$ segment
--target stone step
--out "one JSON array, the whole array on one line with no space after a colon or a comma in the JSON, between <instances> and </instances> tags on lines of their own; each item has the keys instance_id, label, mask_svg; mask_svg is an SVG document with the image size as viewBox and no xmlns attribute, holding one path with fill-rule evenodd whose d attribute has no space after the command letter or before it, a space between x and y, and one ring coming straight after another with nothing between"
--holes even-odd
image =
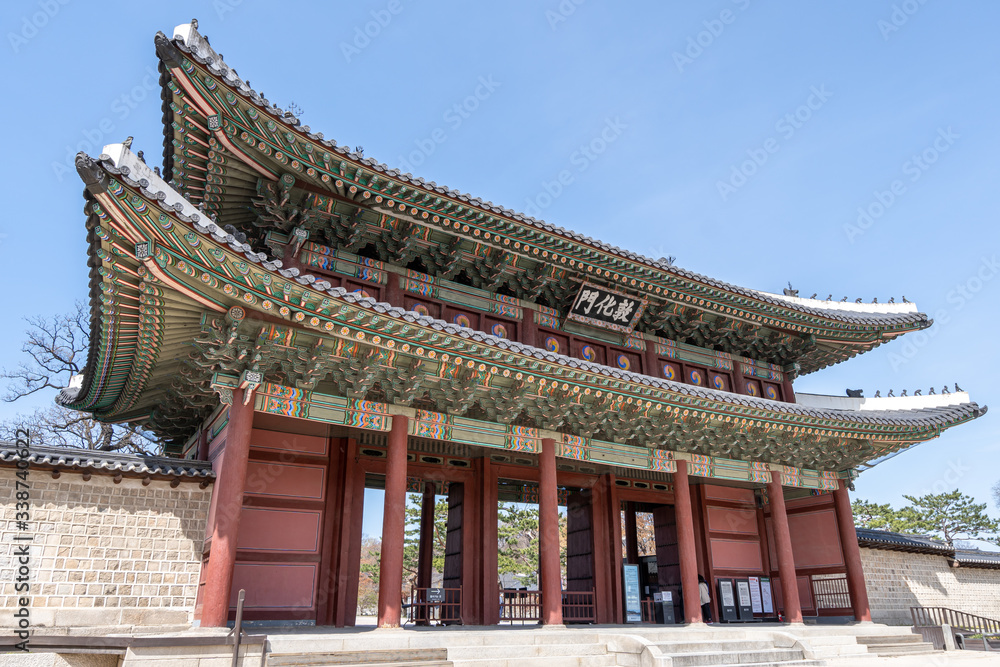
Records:
<instances>
[{"instance_id":1,"label":"stone step","mask_svg":"<svg viewBox=\"0 0 1000 667\"><path fill-rule=\"evenodd\" d=\"M909 634L884 635L872 636L857 636L857 642L869 645L890 644L919 643L923 640L919 634Z\"/></svg>"},{"instance_id":2,"label":"stone step","mask_svg":"<svg viewBox=\"0 0 1000 667\"><path fill-rule=\"evenodd\" d=\"M917 644L908 643L906 644L887 644L875 646L869 646L869 652L879 656L917 655L937 652L932 643L921 643Z\"/></svg>"},{"instance_id":3,"label":"stone step","mask_svg":"<svg viewBox=\"0 0 1000 667\"><path fill-rule=\"evenodd\" d=\"M481 658L452 661L455 667L612 667L617 665L617 657L606 653L605 655L565 656L537 656L518 658L510 658L498 656L493 658Z\"/></svg>"},{"instance_id":4,"label":"stone step","mask_svg":"<svg viewBox=\"0 0 1000 667\"><path fill-rule=\"evenodd\" d=\"M781 664L804 659L802 651L798 649L787 649L770 648L770 649L738 651L729 651L721 650L697 653L678 653L670 655L673 667L692 667L722 665L740 665L761 663L770 664Z\"/></svg>"},{"instance_id":5,"label":"stone step","mask_svg":"<svg viewBox=\"0 0 1000 667\"><path fill-rule=\"evenodd\" d=\"M403 663L425 664L446 662L448 660L447 649L390 649L381 650L326 652L270 653L267 664L271 667L297 667L309 665L316 667L334 665L385 665Z\"/></svg>"},{"instance_id":6,"label":"stone step","mask_svg":"<svg viewBox=\"0 0 1000 667\"><path fill-rule=\"evenodd\" d=\"M698 652L706 652L714 650L731 651L746 651L770 649L774 648L774 642L767 639L760 639L730 640L726 639L717 641L678 641L656 642L656 646L663 652L668 654Z\"/></svg>"},{"instance_id":7,"label":"stone step","mask_svg":"<svg viewBox=\"0 0 1000 667\"><path fill-rule=\"evenodd\" d=\"M415 661L371 662L342 662L338 661L332 662L316 661L294 662L284 662L280 663L284 667L370 667L374 665L378 665L378 667L453 667L453 661L442 661L420 660ZM280 664L272 662L272 654L267 657L267 665L271 665Z\"/></svg>"},{"instance_id":8,"label":"stone step","mask_svg":"<svg viewBox=\"0 0 1000 667\"><path fill-rule=\"evenodd\" d=\"M603 643L585 644L562 644L540 643L536 644L499 646L480 646L452 647L447 650L448 659L456 662L473 659L490 659L498 657L509 659L532 657L576 657L596 655L608 655L607 645Z\"/></svg>"}]
</instances>

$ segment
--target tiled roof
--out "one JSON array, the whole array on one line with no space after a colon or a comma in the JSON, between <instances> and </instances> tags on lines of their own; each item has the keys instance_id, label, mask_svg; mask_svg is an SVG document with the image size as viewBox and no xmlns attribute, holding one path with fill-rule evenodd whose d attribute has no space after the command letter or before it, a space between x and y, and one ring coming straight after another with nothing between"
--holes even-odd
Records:
<instances>
[{"instance_id":1,"label":"tiled roof","mask_svg":"<svg viewBox=\"0 0 1000 667\"><path fill-rule=\"evenodd\" d=\"M210 463L183 459L149 456L94 450L41 446L31 446L29 455L26 460L33 465L64 470L89 471L108 474L119 473L134 477L143 476L153 476L165 478L191 478L213 481L215 476ZM16 464L21 458L14 443L2 442L0 446L0 466L10 467Z\"/></svg>"},{"instance_id":2,"label":"tiled roof","mask_svg":"<svg viewBox=\"0 0 1000 667\"><path fill-rule=\"evenodd\" d=\"M486 212L513 220L551 235L569 239L611 255L654 268L664 273L764 302L779 307L844 322L867 326L883 324L917 324L928 327L931 319L914 308L880 308L860 309L854 304L808 299L792 299L727 283L605 243L601 241L502 207L481 199L395 169L324 138L322 133L313 133L309 126L303 126L293 114L274 105L246 83L223 59L193 25L185 24L175 28L172 40L162 33L156 35L157 42L170 42L254 104L271 115L278 121L307 136L313 141L340 155L369 169L440 196L445 196ZM171 169L174 136L171 124L164 123L164 150L168 177Z\"/></svg>"},{"instance_id":3,"label":"tiled roof","mask_svg":"<svg viewBox=\"0 0 1000 667\"><path fill-rule=\"evenodd\" d=\"M87 184L108 178L95 170L100 169L118 178L174 214L181 220L190 223L196 232L241 254L249 261L281 275L363 309L477 342L483 345L532 357L551 363L660 389L733 404L740 404L767 412L779 412L865 425L930 426L939 425L943 426L984 414L987 408L972 402L919 409L867 410L846 410L823 408L780 402L657 378L598 364L548 351L406 310L338 287L333 288L324 280L310 274L302 274L296 269L284 269L281 261L253 251L249 244L241 242L201 212L121 144L115 144L104 147L116 155L102 154L98 163L81 153L77 158L78 169ZM100 288L99 275L91 290Z\"/></svg>"},{"instance_id":4,"label":"tiled roof","mask_svg":"<svg viewBox=\"0 0 1000 667\"><path fill-rule=\"evenodd\" d=\"M939 553L943 555L950 555L954 550L945 543L925 535L910 535L886 531L856 527L856 532L859 544L866 547L925 553Z\"/></svg>"},{"instance_id":5,"label":"tiled roof","mask_svg":"<svg viewBox=\"0 0 1000 667\"><path fill-rule=\"evenodd\" d=\"M909 535L886 531L856 527L859 545L863 547L918 553L935 554L945 556L961 567L1000 568L1000 552L985 551L978 549L957 549L940 540L924 535Z\"/></svg>"}]
</instances>

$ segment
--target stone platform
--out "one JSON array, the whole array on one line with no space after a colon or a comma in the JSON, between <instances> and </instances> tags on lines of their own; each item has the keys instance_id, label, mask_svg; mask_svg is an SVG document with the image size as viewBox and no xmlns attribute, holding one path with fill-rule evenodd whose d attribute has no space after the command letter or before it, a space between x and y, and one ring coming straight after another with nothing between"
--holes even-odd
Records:
<instances>
[{"instance_id":1,"label":"stone platform","mask_svg":"<svg viewBox=\"0 0 1000 667\"><path fill-rule=\"evenodd\" d=\"M251 628L253 635L267 634L266 664L262 659L260 638L242 652L241 666L304 667L363 665L370 667L520 667L538 666L611 667L695 667L703 665L801 666L826 665L841 667L856 665L940 666L967 663L1000 665L1000 655L971 652L934 652L907 628L874 624L814 625L755 624L751 626L702 625L686 626L579 626L561 627L513 626L380 629L272 626ZM157 667L229 667L233 649L226 645L226 630L194 629L178 633L91 638L47 638L51 653L29 655L0 654L0 665L117 667L148 664ZM890 658L877 655L872 648L900 646L911 655ZM72 647L73 642L87 641L89 645ZM32 648L44 650L41 640Z\"/></svg>"}]
</instances>

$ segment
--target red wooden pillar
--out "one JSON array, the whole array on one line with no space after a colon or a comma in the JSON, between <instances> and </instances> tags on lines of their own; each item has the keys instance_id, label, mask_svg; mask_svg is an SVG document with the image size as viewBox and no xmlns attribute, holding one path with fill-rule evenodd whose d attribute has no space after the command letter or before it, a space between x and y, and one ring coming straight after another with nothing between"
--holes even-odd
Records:
<instances>
[{"instance_id":1,"label":"red wooden pillar","mask_svg":"<svg viewBox=\"0 0 1000 667\"><path fill-rule=\"evenodd\" d=\"M416 584L416 588L429 588L432 584L433 554L435 524L434 519L436 483L432 482L425 482L422 496L418 556ZM425 614L421 614L421 623L426 623ZM420 608L421 613L426 608Z\"/></svg>"},{"instance_id":2,"label":"red wooden pillar","mask_svg":"<svg viewBox=\"0 0 1000 667\"><path fill-rule=\"evenodd\" d=\"M386 301L396 307L404 307L404 292L400 281L404 278L399 274L389 272L388 277L386 291Z\"/></svg>"},{"instance_id":3,"label":"red wooden pillar","mask_svg":"<svg viewBox=\"0 0 1000 667\"><path fill-rule=\"evenodd\" d=\"M624 624L624 611L622 602L624 598L623 589L624 584L623 575L621 543L622 539L622 525L620 517L621 505L618 496L615 473L608 473L601 476L606 488L606 502L610 521L608 542L612 547L610 560L609 585L609 595L605 604L609 607L610 623L617 624Z\"/></svg>"},{"instance_id":4,"label":"red wooden pillar","mask_svg":"<svg viewBox=\"0 0 1000 667\"><path fill-rule=\"evenodd\" d=\"M400 623L403 556L405 533L405 518L408 417L394 414L388 439L386 465L384 506L378 604L378 627L398 627Z\"/></svg>"},{"instance_id":5,"label":"red wooden pillar","mask_svg":"<svg viewBox=\"0 0 1000 667\"><path fill-rule=\"evenodd\" d=\"M432 482L425 482L422 499L421 510L417 580L417 588L429 588L432 582L433 554L435 522L436 483Z\"/></svg>"},{"instance_id":6,"label":"red wooden pillar","mask_svg":"<svg viewBox=\"0 0 1000 667\"><path fill-rule=\"evenodd\" d=\"M639 560L638 551L637 526L635 503L631 501L625 502L624 519L625 540L626 552L626 562L630 564L638 564Z\"/></svg>"},{"instance_id":7,"label":"red wooden pillar","mask_svg":"<svg viewBox=\"0 0 1000 667\"><path fill-rule=\"evenodd\" d=\"M840 486L833 492L841 540L847 572L848 585L854 613L856 620L862 622L871 622L870 610L861 558L848 491L845 480L840 480Z\"/></svg>"},{"instance_id":8,"label":"red wooden pillar","mask_svg":"<svg viewBox=\"0 0 1000 667\"><path fill-rule=\"evenodd\" d=\"M540 542L540 569L542 604L542 616L541 623L547 625L559 625L563 624L559 534L558 525L558 499L555 454L555 440L543 437L539 457L539 520Z\"/></svg>"},{"instance_id":9,"label":"red wooden pillar","mask_svg":"<svg viewBox=\"0 0 1000 667\"><path fill-rule=\"evenodd\" d=\"M476 519L476 560L471 570L476 573L472 579L474 597L473 601L475 612L472 622L487 625L495 625L499 623L498 536L498 477L496 469L488 455L477 460L476 476L475 478L478 491ZM463 597L467 593L463 589Z\"/></svg>"},{"instance_id":10,"label":"red wooden pillar","mask_svg":"<svg viewBox=\"0 0 1000 667\"><path fill-rule=\"evenodd\" d=\"M520 330L520 342L528 346L537 347L537 324L534 318L535 311L527 307L522 307L522 318Z\"/></svg>"},{"instance_id":11,"label":"red wooden pillar","mask_svg":"<svg viewBox=\"0 0 1000 667\"><path fill-rule=\"evenodd\" d=\"M786 621L790 623L803 623L792 547L781 481L781 473L777 471L772 471L772 479L767 488L771 507L771 512L776 554L778 563L785 617Z\"/></svg>"},{"instance_id":12,"label":"red wooden pillar","mask_svg":"<svg viewBox=\"0 0 1000 667\"><path fill-rule=\"evenodd\" d=\"M206 574L201 621L202 627L223 627L227 624L230 602L233 572L236 558L237 538L245 486L254 410L252 390L248 401L244 403L244 389L237 388L232 391L232 404L229 409L229 413L225 449L214 492L217 496L216 515Z\"/></svg>"},{"instance_id":13,"label":"red wooden pillar","mask_svg":"<svg viewBox=\"0 0 1000 667\"><path fill-rule=\"evenodd\" d=\"M687 472L687 461L677 461L677 470L674 474L675 517L677 533L685 623L702 623L695 540L694 525L690 489Z\"/></svg>"}]
</instances>

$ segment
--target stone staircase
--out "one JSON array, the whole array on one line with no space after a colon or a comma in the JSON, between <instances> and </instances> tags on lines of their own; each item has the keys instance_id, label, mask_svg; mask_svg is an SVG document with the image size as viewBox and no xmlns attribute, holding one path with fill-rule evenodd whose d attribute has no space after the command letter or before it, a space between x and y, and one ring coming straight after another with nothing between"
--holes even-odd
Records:
<instances>
[{"instance_id":1,"label":"stone staircase","mask_svg":"<svg viewBox=\"0 0 1000 667\"><path fill-rule=\"evenodd\" d=\"M774 640L764 639L731 639L718 641L674 641L655 644L664 657L669 657L671 667L687 667L729 665L739 665L745 667L798 667L822 665L823 661L806 659L801 648L777 648Z\"/></svg>"},{"instance_id":2,"label":"stone staircase","mask_svg":"<svg viewBox=\"0 0 1000 667\"><path fill-rule=\"evenodd\" d=\"M932 643L922 641L921 635L913 634L896 634L898 635L866 636L857 636L857 643L867 646L869 653L883 657L927 654L936 652Z\"/></svg>"},{"instance_id":3,"label":"stone staircase","mask_svg":"<svg viewBox=\"0 0 1000 667\"><path fill-rule=\"evenodd\" d=\"M268 667L415 667L452 667L453 663L447 659L447 650L435 648L410 648L402 649L323 652L299 652L271 653L267 658Z\"/></svg>"}]
</instances>

